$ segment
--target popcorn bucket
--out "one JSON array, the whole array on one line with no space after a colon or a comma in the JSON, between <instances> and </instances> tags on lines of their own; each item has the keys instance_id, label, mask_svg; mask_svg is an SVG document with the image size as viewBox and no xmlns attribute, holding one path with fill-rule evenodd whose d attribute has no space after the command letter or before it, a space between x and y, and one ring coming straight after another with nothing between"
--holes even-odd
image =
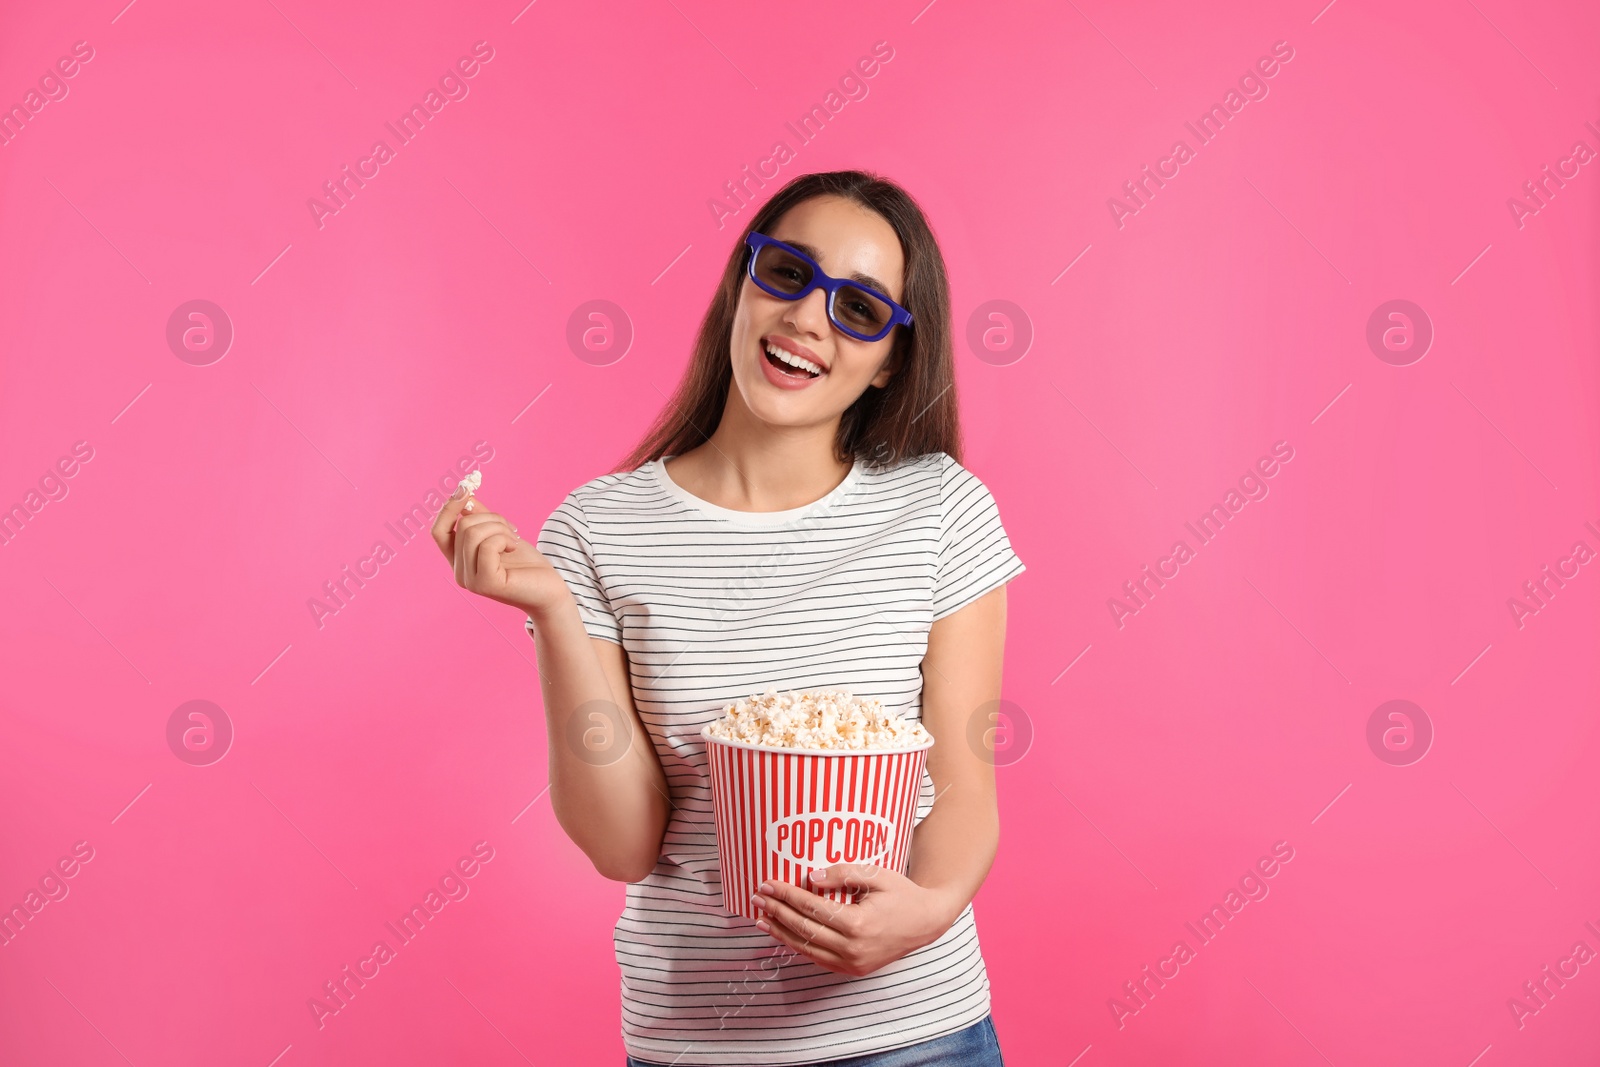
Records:
<instances>
[{"instance_id":1,"label":"popcorn bucket","mask_svg":"<svg viewBox=\"0 0 1600 1067\"><path fill-rule=\"evenodd\" d=\"M700 731L707 745L724 902L728 912L754 920L758 915L750 899L763 879L780 878L838 903L855 902L855 892L844 886L815 890L807 883L810 871L845 862L870 864L905 873L921 778L932 739L917 747L884 750L825 750L778 748L724 740L708 734L709 724Z\"/></svg>"}]
</instances>

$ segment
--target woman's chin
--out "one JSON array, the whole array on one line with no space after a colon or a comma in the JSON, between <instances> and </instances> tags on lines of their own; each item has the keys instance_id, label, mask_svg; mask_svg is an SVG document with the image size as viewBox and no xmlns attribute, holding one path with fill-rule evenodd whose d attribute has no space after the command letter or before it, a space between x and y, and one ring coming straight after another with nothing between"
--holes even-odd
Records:
<instances>
[{"instance_id":1,"label":"woman's chin","mask_svg":"<svg viewBox=\"0 0 1600 1067\"><path fill-rule=\"evenodd\" d=\"M825 415L819 412L811 398L802 398L790 393L775 390L758 382L757 395L741 390L744 405L756 421L774 428L797 429L828 421Z\"/></svg>"}]
</instances>

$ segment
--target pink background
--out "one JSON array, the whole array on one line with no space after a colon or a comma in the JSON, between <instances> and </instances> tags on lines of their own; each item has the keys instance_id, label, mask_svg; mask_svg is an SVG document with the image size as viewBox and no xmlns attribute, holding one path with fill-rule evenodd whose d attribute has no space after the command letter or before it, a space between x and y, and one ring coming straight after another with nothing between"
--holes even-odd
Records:
<instances>
[{"instance_id":1,"label":"pink background","mask_svg":"<svg viewBox=\"0 0 1600 1067\"><path fill-rule=\"evenodd\" d=\"M612 931L624 890L596 874L551 818L534 649L515 610L463 594L427 538L404 543L387 528L484 441L485 498L527 529L625 453L673 387L745 206L721 229L707 201L784 139L794 154L759 196L804 171L868 166L905 183L931 215L951 270L968 466L991 486L1027 574L1011 586L1006 695L1035 733L1025 757L1000 769L1003 847L976 905L1000 1037L1011 1064L1572 1064L1600 1058L1600 964L1561 963L1580 940L1600 952L1596 708L1600 573L1589 563L1520 628L1506 602L1581 541L1597 550L1597 164L1589 163L1521 226L1506 202L1581 141L1600 149L1599 15L1592 4L1420 3L1078 5L609 3L323 5L321 3L8 4L0 44L0 103L17 103L81 39L94 55L0 152L4 384L0 392L0 507L55 495L0 550L4 722L0 902L17 903L81 840L94 856L0 953L0 1062L70 1064L621 1063ZM494 852L457 900L320 1029L307 1004L481 840ZM1106 605L1279 440L1295 452L1219 536L1120 628ZM467 88L320 228L307 204L479 40L494 50ZM1119 228L1107 200L1159 158L1279 40L1294 50L1256 99ZM1142 1006L1123 991L1280 840L1295 850L1269 887ZM194 767L167 745L167 720L190 699L219 705L237 734L223 760ZM1423 359L1397 367L1367 346L1367 319L1392 298L1419 304L1436 333ZM221 360L192 366L167 346L168 317L194 298L220 305L236 334ZM1415 702L1435 733L1421 761L1392 766L1367 744L1368 717L1393 698ZM809 144L787 128L881 40L894 53ZM565 338L573 311L596 298L621 306L632 346L580 360ZM1025 356L969 347L966 326L989 300L1012 301L1034 331ZM390 558L320 627L307 602L384 540ZM1508 1004L1547 965L1579 972L1521 1025ZM93 454L62 482L46 476L82 440Z\"/></svg>"}]
</instances>

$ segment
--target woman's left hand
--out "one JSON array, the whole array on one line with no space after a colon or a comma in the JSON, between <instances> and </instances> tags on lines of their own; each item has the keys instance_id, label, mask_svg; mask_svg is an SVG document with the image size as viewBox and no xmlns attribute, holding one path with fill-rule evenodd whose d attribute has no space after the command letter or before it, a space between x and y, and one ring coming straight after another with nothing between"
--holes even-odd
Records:
<instances>
[{"instance_id":1,"label":"woman's left hand","mask_svg":"<svg viewBox=\"0 0 1600 1067\"><path fill-rule=\"evenodd\" d=\"M811 872L812 885L825 889L847 888L863 891L858 903L836 902L776 877L765 882L755 899L767 918L756 922L776 939L827 969L856 977L864 976L936 940L951 926L962 909L944 893L923 887L897 872L870 864L842 863Z\"/></svg>"}]
</instances>

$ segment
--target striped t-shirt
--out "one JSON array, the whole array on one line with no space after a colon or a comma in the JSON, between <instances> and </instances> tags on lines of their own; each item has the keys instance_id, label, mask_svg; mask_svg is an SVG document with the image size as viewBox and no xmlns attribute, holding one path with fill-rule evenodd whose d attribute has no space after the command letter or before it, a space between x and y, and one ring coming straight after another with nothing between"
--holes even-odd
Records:
<instances>
[{"instance_id":1,"label":"striped t-shirt","mask_svg":"<svg viewBox=\"0 0 1600 1067\"><path fill-rule=\"evenodd\" d=\"M698 731L734 701L767 690L836 688L879 699L887 709L920 721L923 660L931 624L1024 572L983 482L942 451L875 469L858 460L842 484L813 504L779 512L744 512L717 507L676 485L658 458L630 472L603 475L573 490L547 519L535 544L572 590L588 634L622 644L629 661L634 702L664 771L673 806L657 865L645 879L627 886L625 908L614 928L615 956L621 971L622 1033L627 1054L643 1061L678 1065L802 1064L887 1050L949 1034L981 1020L989 1011L989 986L970 903L941 938L861 978L825 969L723 907L706 749ZM915 817L919 824L934 806L934 784L924 770Z\"/></svg>"}]
</instances>

